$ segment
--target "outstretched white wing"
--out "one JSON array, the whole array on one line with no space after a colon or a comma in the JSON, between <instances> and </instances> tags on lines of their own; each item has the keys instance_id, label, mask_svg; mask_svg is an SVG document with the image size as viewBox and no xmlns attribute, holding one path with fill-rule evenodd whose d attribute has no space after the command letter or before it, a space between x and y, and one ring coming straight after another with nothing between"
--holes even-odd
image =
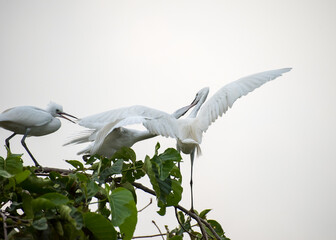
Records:
<instances>
[{"instance_id":1,"label":"outstretched white wing","mask_svg":"<svg viewBox=\"0 0 336 240\"><path fill-rule=\"evenodd\" d=\"M151 108L144 106L136 105L134 106L116 109L104 112L89 116L78 120L78 124L84 127L94 129L100 129L108 124L112 123L116 123L129 118L132 119L139 117L160 118L161 116L168 115L167 113Z\"/></svg>"},{"instance_id":2,"label":"outstretched white wing","mask_svg":"<svg viewBox=\"0 0 336 240\"><path fill-rule=\"evenodd\" d=\"M96 130L94 133L94 139L90 138L92 140L94 140L93 151L100 148L104 142L105 138L112 132L116 129L130 125L135 124L142 124L149 119L153 119L170 118L171 115L162 111L147 107L138 105L134 106L112 110L97 114L87 117L83 118L78 121L79 125ZM69 143L78 143L83 142L83 138L78 137ZM84 141L89 139L84 136Z\"/></svg>"},{"instance_id":3,"label":"outstretched white wing","mask_svg":"<svg viewBox=\"0 0 336 240\"><path fill-rule=\"evenodd\" d=\"M203 106L195 119L191 118L183 119L176 119L169 117L150 119L143 123L146 128L152 133L168 137L177 138L181 140L185 139L188 136L199 142L201 141L201 134L206 131L211 124L213 122L230 108L236 100L252 91L265 83L274 79L291 70L291 68L286 68L282 69L274 70L259 73L248 76L227 84L215 93ZM202 102L197 103L202 105Z\"/></svg>"},{"instance_id":4,"label":"outstretched white wing","mask_svg":"<svg viewBox=\"0 0 336 240\"><path fill-rule=\"evenodd\" d=\"M204 133L208 128L213 122L230 108L231 108L234 102L239 98L246 95L267 82L272 80L291 70L291 68L283 68L285 69L272 70L259 73L244 77L228 84L223 87L216 92L202 107L199 112L197 118L197 123L199 127Z\"/></svg>"}]
</instances>

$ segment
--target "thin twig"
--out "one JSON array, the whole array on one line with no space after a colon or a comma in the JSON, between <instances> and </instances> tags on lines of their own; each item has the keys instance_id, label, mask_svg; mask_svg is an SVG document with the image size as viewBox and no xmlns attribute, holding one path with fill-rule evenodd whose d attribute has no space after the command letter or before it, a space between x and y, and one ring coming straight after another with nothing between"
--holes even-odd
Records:
<instances>
[{"instance_id":1,"label":"thin twig","mask_svg":"<svg viewBox=\"0 0 336 240\"><path fill-rule=\"evenodd\" d=\"M167 234L152 234L154 235L140 236L135 236L131 238L133 239L146 238L157 237L161 236L165 236Z\"/></svg>"},{"instance_id":2,"label":"thin twig","mask_svg":"<svg viewBox=\"0 0 336 240\"><path fill-rule=\"evenodd\" d=\"M152 198L150 198L150 202L144 207L141 209L137 211L140 212L147 208L148 207L152 204Z\"/></svg>"},{"instance_id":3,"label":"thin twig","mask_svg":"<svg viewBox=\"0 0 336 240\"><path fill-rule=\"evenodd\" d=\"M6 216L1 210L0 214L2 218L3 222L4 234L4 240L8 240L7 229Z\"/></svg>"},{"instance_id":4,"label":"thin twig","mask_svg":"<svg viewBox=\"0 0 336 240\"><path fill-rule=\"evenodd\" d=\"M154 220L152 220L152 223L155 225L159 232L163 240L164 240L164 237L162 236L164 236L161 231L160 229Z\"/></svg>"}]
</instances>

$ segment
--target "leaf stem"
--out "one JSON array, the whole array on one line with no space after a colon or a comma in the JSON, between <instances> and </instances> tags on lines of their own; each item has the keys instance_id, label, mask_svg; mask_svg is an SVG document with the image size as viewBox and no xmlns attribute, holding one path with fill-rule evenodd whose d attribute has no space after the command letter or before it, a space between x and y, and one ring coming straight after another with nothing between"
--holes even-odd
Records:
<instances>
[{"instance_id":1,"label":"leaf stem","mask_svg":"<svg viewBox=\"0 0 336 240\"><path fill-rule=\"evenodd\" d=\"M164 234L163 235L160 229L154 220L152 220L152 223L155 225L159 232L163 240L164 240L164 236L163 238Z\"/></svg>"}]
</instances>

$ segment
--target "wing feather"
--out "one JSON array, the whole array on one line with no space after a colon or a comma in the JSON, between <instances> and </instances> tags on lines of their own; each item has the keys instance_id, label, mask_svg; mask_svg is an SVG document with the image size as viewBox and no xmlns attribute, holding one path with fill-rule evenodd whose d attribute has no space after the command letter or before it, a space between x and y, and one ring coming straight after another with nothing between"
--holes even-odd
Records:
<instances>
[{"instance_id":1,"label":"wing feather","mask_svg":"<svg viewBox=\"0 0 336 240\"><path fill-rule=\"evenodd\" d=\"M35 127L42 126L50 122L53 118L51 114L39 108L38 108L31 106L21 106L17 107L11 108L7 110L0 114L0 121L6 122L12 122L27 127Z\"/></svg>"},{"instance_id":2,"label":"wing feather","mask_svg":"<svg viewBox=\"0 0 336 240\"><path fill-rule=\"evenodd\" d=\"M78 124L87 128L99 129L103 128L106 124L108 124L112 122L117 122L128 118L135 117L139 117L137 116L144 117L157 118L162 116L163 115L167 115L167 113L151 108L143 106L137 105L134 106L116 109L100 113L83 118L79 120L78 119Z\"/></svg>"},{"instance_id":3,"label":"wing feather","mask_svg":"<svg viewBox=\"0 0 336 240\"><path fill-rule=\"evenodd\" d=\"M169 115L168 116L164 116L159 118L149 119L146 120L143 124L147 129L150 133L163 136L165 137L178 138L179 136L179 130L178 132L179 124L185 119L177 119Z\"/></svg>"},{"instance_id":4,"label":"wing feather","mask_svg":"<svg viewBox=\"0 0 336 240\"><path fill-rule=\"evenodd\" d=\"M95 140L94 147L93 145L92 152L96 152L102 145L103 144L105 139L110 133L116 129L127 126L128 125L134 124L138 124L143 123L146 119L145 117L137 116L133 117L130 117L120 120L106 124L105 126L98 130L98 131L94 140Z\"/></svg>"},{"instance_id":5,"label":"wing feather","mask_svg":"<svg viewBox=\"0 0 336 240\"><path fill-rule=\"evenodd\" d=\"M205 132L212 123L219 117L223 115L228 109L232 107L233 103L239 98L246 95L250 92L259 87L265 83L274 79L291 70L291 67L282 69L267 71L251 75L237 80L226 85L220 89L204 104L199 113L197 117L197 122L201 131Z\"/></svg>"}]
</instances>

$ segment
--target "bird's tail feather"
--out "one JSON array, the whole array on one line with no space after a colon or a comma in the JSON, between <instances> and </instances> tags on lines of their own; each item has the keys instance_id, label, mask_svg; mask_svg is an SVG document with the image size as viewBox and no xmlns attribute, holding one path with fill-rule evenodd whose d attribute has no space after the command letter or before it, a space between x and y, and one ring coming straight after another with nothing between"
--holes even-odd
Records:
<instances>
[{"instance_id":1,"label":"bird's tail feather","mask_svg":"<svg viewBox=\"0 0 336 240\"><path fill-rule=\"evenodd\" d=\"M62 145L64 146L74 144L79 144L88 142L93 141L90 139L91 135L97 130L92 129L88 130L82 131L78 133L70 140L64 144Z\"/></svg>"}]
</instances>

